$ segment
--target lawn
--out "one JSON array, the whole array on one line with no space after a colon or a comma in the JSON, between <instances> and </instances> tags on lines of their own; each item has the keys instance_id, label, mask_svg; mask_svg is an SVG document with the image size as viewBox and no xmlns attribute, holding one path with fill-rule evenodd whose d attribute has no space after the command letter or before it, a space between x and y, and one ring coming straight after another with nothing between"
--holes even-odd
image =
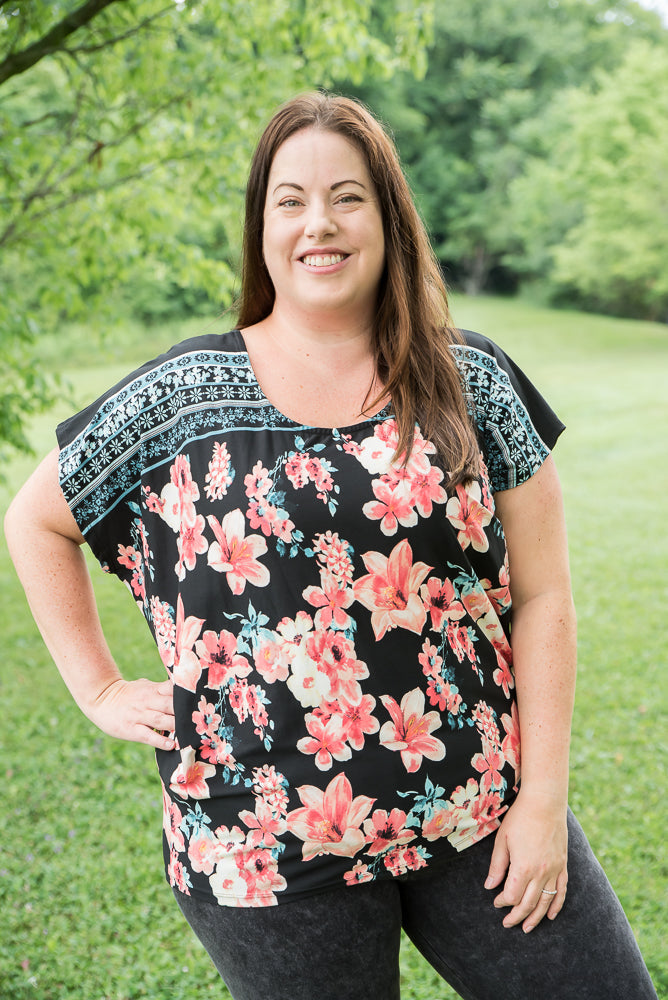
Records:
<instances>
[{"instance_id":1,"label":"lawn","mask_svg":"<svg viewBox=\"0 0 668 1000\"><path fill-rule=\"evenodd\" d=\"M569 427L555 450L566 498L575 594L580 626L580 667L573 736L571 802L626 909L662 999L668 997L665 831L668 827L666 655L668 648L665 619L668 602L668 531L655 523L662 496L668 495L668 327L540 309L515 301L495 299L456 299L455 321L495 338L531 376ZM160 795L150 749L114 741L97 732L76 709L41 643L8 560L4 542L0 543L1 627L3 650L0 671L3 724L0 733L5 792L0 822L0 905L3 916L0 955L0 1000L199 1000L226 995L202 950L183 923L162 875ZM30 434L39 455L51 448L55 423L136 365L188 335L216 328L199 323L148 331L126 325L91 350L91 331L76 328L44 343L45 356L72 384L54 411L35 420ZM144 626L123 586L97 571L93 572L104 624L119 664L127 676L162 676ZM401 953L405 1000L451 1000L454 996L407 943ZM1 510L35 462L21 457L5 469L10 489L0 492Z\"/></svg>"}]
</instances>

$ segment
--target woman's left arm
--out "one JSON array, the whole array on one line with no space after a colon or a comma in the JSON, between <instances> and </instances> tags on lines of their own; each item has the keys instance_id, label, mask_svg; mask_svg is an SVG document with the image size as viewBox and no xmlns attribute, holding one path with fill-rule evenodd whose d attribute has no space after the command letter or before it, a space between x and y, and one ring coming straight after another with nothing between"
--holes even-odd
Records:
<instances>
[{"instance_id":1,"label":"woman's left arm","mask_svg":"<svg viewBox=\"0 0 668 1000\"><path fill-rule=\"evenodd\" d=\"M496 510L505 531L509 559L512 620L511 636L521 739L521 788L515 801L509 809L497 833L486 888L504 887L493 903L498 907L512 907L502 921L507 928L521 923L527 933L546 916L554 920L564 904L567 879L567 833L566 824L570 734L576 671L576 626L569 571L565 522L560 485L553 459L549 457L535 475L519 486L495 495Z\"/></svg>"}]
</instances>

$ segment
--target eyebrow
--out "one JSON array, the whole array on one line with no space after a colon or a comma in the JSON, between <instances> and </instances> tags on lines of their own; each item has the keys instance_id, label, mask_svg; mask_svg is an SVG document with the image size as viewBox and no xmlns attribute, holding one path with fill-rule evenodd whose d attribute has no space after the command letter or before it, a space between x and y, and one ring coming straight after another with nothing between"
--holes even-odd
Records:
<instances>
[{"instance_id":1,"label":"eyebrow","mask_svg":"<svg viewBox=\"0 0 668 1000\"><path fill-rule=\"evenodd\" d=\"M330 190L333 191L342 186L350 184L354 184L366 190L365 185L357 180L351 179L345 179L347 180L338 181L331 185ZM293 182L281 182L275 187L273 192L274 194L281 187L288 187L303 192L304 190L302 186Z\"/></svg>"}]
</instances>

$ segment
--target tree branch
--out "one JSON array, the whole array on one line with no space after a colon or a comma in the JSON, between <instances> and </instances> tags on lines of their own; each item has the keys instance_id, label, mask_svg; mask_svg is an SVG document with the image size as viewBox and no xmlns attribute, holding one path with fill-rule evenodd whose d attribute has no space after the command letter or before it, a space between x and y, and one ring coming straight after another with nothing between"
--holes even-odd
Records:
<instances>
[{"instance_id":1,"label":"tree branch","mask_svg":"<svg viewBox=\"0 0 668 1000\"><path fill-rule=\"evenodd\" d=\"M87 0L79 8L69 14L56 24L42 37L21 51L13 53L5 58L0 64L0 85L16 75L23 73L46 56L62 48L63 42L72 34L95 18L103 9L121 0Z\"/></svg>"}]
</instances>

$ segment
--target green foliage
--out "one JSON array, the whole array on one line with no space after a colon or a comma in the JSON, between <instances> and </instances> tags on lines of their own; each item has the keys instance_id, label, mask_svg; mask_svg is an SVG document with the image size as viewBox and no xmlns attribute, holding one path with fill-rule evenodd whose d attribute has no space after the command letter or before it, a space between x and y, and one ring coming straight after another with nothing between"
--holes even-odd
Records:
<instances>
[{"instance_id":1,"label":"green foliage","mask_svg":"<svg viewBox=\"0 0 668 1000\"><path fill-rule=\"evenodd\" d=\"M499 340L542 390L568 426L555 451L565 493L575 595L580 625L580 666L572 749L571 801L628 914L662 1000L668 1000L668 957L665 934L665 896L668 883L664 842L668 816L665 728L668 694L663 678L666 655L665 611L668 534L657 529L656 498L668 492L668 467L656 459L663 451L668 405L665 389L668 342L660 325L532 308L521 302L489 298L454 300L455 321ZM0 689L4 723L0 730L5 797L0 815L0 902L5 946L0 951L0 997L15 1000L197 1000L227 996L209 962L184 923L163 880L160 846L160 786L149 749L102 737L75 708L42 644L0 541L1 620L4 655L0 663ZM134 365L198 330L193 322L185 328L143 332L137 325L115 330L92 360L85 326L45 337L45 357L60 364L81 406ZM144 623L125 588L93 566L96 592L113 651L126 677L160 677L162 669ZM406 941L401 953L402 995L406 1000L445 1000L455 996ZM46 452L52 445L54 426L74 405L60 401L55 411L31 421L30 437L37 451ZM28 474L28 459L20 456L8 469L13 488ZM644 489L638 469L651 474L652 489ZM0 507L4 508L9 493L0 491Z\"/></svg>"},{"instance_id":2,"label":"green foliage","mask_svg":"<svg viewBox=\"0 0 668 1000\"><path fill-rule=\"evenodd\" d=\"M668 51L638 40L630 46L621 65L613 72L598 71L589 87L566 92L546 117L543 132L543 156L535 158L522 178L511 187L511 202L524 237L524 252L514 258L517 263L540 273L548 263L556 293L594 308L622 315L644 315L668 321L668 275L665 238L668 218Z\"/></svg>"},{"instance_id":3,"label":"green foliage","mask_svg":"<svg viewBox=\"0 0 668 1000\"><path fill-rule=\"evenodd\" d=\"M561 158L554 188L547 181L554 179L554 142L562 136L567 149L571 127L570 112L563 111L564 94L582 86L587 91L602 74L610 80L610 89L624 77L623 63L631 43L643 41L655 68L665 57L668 34L657 16L629 0L553 0L473 0L458 4L437 0L435 34L425 78L418 80L404 72L387 83L368 82L353 90L378 109L394 131L436 249L451 282L472 292L489 286L513 290L523 275L551 275L555 247L579 220L578 206L568 195L569 165L566 153ZM644 172L625 171L619 185L629 201L667 200L664 141L654 148ZM647 119L656 113L655 132L664 131L665 73L649 85L649 64L636 82L634 93L646 102ZM604 300L617 310L621 296L607 298L619 272L608 267L612 254L608 253L599 270L607 273L588 301L599 306ZM541 190L544 199L510 199L510 191L526 192L523 180L529 163L547 179ZM629 242L627 229L626 245L634 260L634 279L644 280L649 253L643 235ZM596 200L600 191L596 175L583 171L576 188L581 201ZM571 252L568 263L559 256L559 281L578 271L581 264ZM601 146L599 159L613 172L617 164L612 147ZM600 135L622 109L622 97L595 129ZM592 235L587 270L592 273L597 254ZM551 108L562 110L558 128L550 125ZM632 121L628 142L633 142L636 128L648 128ZM629 205L628 214L641 222L641 211ZM645 176L652 169L655 175L647 193ZM656 91L663 86L663 96L655 102ZM615 197L609 217L620 203Z\"/></svg>"},{"instance_id":4,"label":"green foliage","mask_svg":"<svg viewBox=\"0 0 668 1000\"><path fill-rule=\"evenodd\" d=\"M66 17L81 19L90 2L13 1L0 3L0 288L0 356L9 386L0 382L0 442L23 446L23 415L41 407L55 388L40 374L38 331L55 331L63 319L110 318L125 307L150 320L227 304L233 299L247 164L261 126L275 106L297 92L345 74L358 81L373 73L388 76L402 66L422 70L431 14L430 2L402 0L387 5L381 19L361 0L343 0L333 6L321 0L182 0L99 0L96 15L53 43L53 31L67 24ZM34 63L21 71L21 58L31 52Z\"/></svg>"}]
</instances>

